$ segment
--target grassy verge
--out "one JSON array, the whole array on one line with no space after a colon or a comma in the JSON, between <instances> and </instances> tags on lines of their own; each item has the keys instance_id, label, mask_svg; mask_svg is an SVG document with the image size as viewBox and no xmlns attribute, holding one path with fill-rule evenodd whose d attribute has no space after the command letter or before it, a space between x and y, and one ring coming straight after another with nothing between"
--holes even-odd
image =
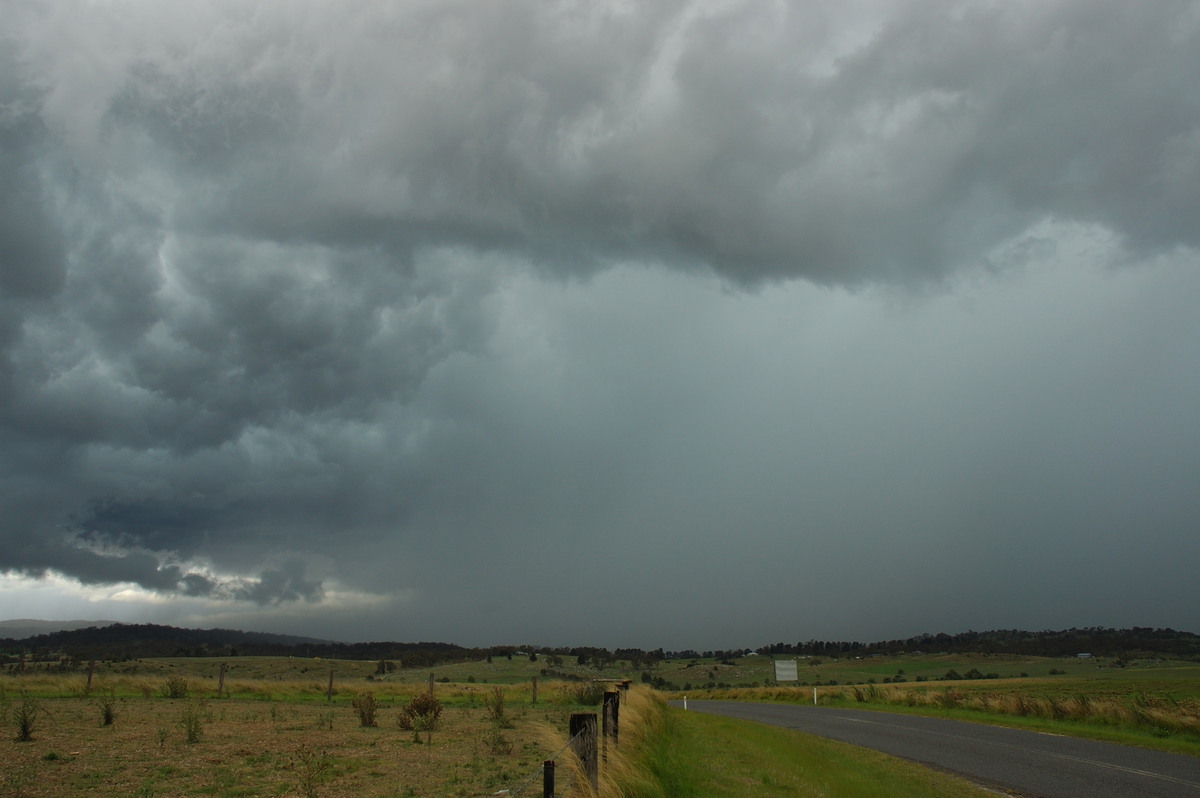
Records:
<instances>
[{"instance_id":1,"label":"grassy verge","mask_svg":"<svg viewBox=\"0 0 1200 798\"><path fill-rule=\"evenodd\" d=\"M611 794L629 798L732 798L744 796L815 796L913 798L921 796L947 796L951 798L979 798L995 794L957 778L869 750L788 730L711 715L663 709L659 732L643 743L637 756L641 772L650 776Z\"/></svg>"},{"instance_id":2,"label":"grassy verge","mask_svg":"<svg viewBox=\"0 0 1200 798\"><path fill-rule=\"evenodd\" d=\"M819 704L950 718L1087 738L1200 757L1200 703L1194 678L1156 682L1121 680L989 680L985 682L943 682L933 685L821 687ZM689 697L722 700L809 703L813 696L809 688L694 690Z\"/></svg>"}]
</instances>

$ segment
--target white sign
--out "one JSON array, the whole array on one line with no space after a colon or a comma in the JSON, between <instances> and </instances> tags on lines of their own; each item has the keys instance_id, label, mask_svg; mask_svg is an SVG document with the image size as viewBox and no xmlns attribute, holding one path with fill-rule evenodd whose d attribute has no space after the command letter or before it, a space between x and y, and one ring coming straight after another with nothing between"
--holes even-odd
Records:
<instances>
[{"instance_id":1,"label":"white sign","mask_svg":"<svg viewBox=\"0 0 1200 798\"><path fill-rule=\"evenodd\" d=\"M797 681L798 677L796 660L774 660L775 672L775 678L777 682L790 681Z\"/></svg>"}]
</instances>

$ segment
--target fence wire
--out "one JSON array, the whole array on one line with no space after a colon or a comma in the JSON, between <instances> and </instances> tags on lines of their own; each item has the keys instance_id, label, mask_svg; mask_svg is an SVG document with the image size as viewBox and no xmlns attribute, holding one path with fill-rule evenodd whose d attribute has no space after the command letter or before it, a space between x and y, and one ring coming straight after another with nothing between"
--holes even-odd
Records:
<instances>
[{"instance_id":1,"label":"fence wire","mask_svg":"<svg viewBox=\"0 0 1200 798\"><path fill-rule=\"evenodd\" d=\"M544 762L543 765L534 771L527 779L516 788L512 790L502 790L495 795L505 794L512 796L519 796L537 777L542 775L545 769ZM544 761L555 761L586 731L582 729L571 738L553 756L549 757ZM566 791L558 794L566 795Z\"/></svg>"}]
</instances>

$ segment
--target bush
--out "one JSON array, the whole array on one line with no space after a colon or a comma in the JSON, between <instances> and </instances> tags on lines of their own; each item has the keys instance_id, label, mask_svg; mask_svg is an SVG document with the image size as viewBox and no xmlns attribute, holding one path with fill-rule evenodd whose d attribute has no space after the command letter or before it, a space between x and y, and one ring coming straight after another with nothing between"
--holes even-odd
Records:
<instances>
[{"instance_id":1,"label":"bush","mask_svg":"<svg viewBox=\"0 0 1200 798\"><path fill-rule=\"evenodd\" d=\"M427 735L427 740L431 741L432 731L438 727L443 705L436 697L427 693L422 693L413 697L407 706L403 707L397 723L401 729L414 731L414 740L419 742L419 733L424 730Z\"/></svg>"},{"instance_id":2,"label":"bush","mask_svg":"<svg viewBox=\"0 0 1200 798\"><path fill-rule=\"evenodd\" d=\"M167 678L160 691L164 697L172 699L187 699L189 688L187 680L178 676L172 676Z\"/></svg>"},{"instance_id":3,"label":"bush","mask_svg":"<svg viewBox=\"0 0 1200 798\"><path fill-rule=\"evenodd\" d=\"M377 727L378 702L373 693L369 691L363 691L355 694L352 700L352 705L360 721L360 725L364 727Z\"/></svg>"}]
</instances>

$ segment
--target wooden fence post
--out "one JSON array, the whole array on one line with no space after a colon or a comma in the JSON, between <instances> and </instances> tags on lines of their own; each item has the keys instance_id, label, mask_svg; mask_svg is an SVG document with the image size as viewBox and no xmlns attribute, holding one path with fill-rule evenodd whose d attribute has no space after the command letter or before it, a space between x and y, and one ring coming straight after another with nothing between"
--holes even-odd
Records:
<instances>
[{"instance_id":1,"label":"wooden fence post","mask_svg":"<svg viewBox=\"0 0 1200 798\"><path fill-rule=\"evenodd\" d=\"M90 694L95 666L95 661L93 658L89 663L85 693Z\"/></svg>"},{"instance_id":2,"label":"wooden fence post","mask_svg":"<svg viewBox=\"0 0 1200 798\"><path fill-rule=\"evenodd\" d=\"M554 798L555 780L555 760L546 760L543 764L543 798Z\"/></svg>"},{"instance_id":3,"label":"wooden fence post","mask_svg":"<svg viewBox=\"0 0 1200 798\"><path fill-rule=\"evenodd\" d=\"M535 705L537 704L538 691L538 677L533 675L532 680L532 704Z\"/></svg>"},{"instance_id":4,"label":"wooden fence post","mask_svg":"<svg viewBox=\"0 0 1200 798\"><path fill-rule=\"evenodd\" d=\"M430 672L428 679L428 693L430 697L434 696L435 686L434 673Z\"/></svg>"},{"instance_id":5,"label":"wooden fence post","mask_svg":"<svg viewBox=\"0 0 1200 798\"><path fill-rule=\"evenodd\" d=\"M610 736L615 746L618 742L619 698L619 693L615 691L605 691L602 705L603 713L603 735L607 746L607 740Z\"/></svg>"},{"instance_id":6,"label":"wooden fence post","mask_svg":"<svg viewBox=\"0 0 1200 798\"><path fill-rule=\"evenodd\" d=\"M587 777L594 793L598 788L597 733L597 717L595 713L575 713L570 716L569 727L569 734L571 741L571 747L582 763L584 772Z\"/></svg>"},{"instance_id":7,"label":"wooden fence post","mask_svg":"<svg viewBox=\"0 0 1200 798\"><path fill-rule=\"evenodd\" d=\"M327 692L327 702L332 702L332 698L334 685L334 670L330 669L329 678Z\"/></svg>"},{"instance_id":8,"label":"wooden fence post","mask_svg":"<svg viewBox=\"0 0 1200 798\"><path fill-rule=\"evenodd\" d=\"M227 664L228 663L222 662L220 666L219 675L218 694L218 698L223 698L223 688Z\"/></svg>"}]
</instances>

